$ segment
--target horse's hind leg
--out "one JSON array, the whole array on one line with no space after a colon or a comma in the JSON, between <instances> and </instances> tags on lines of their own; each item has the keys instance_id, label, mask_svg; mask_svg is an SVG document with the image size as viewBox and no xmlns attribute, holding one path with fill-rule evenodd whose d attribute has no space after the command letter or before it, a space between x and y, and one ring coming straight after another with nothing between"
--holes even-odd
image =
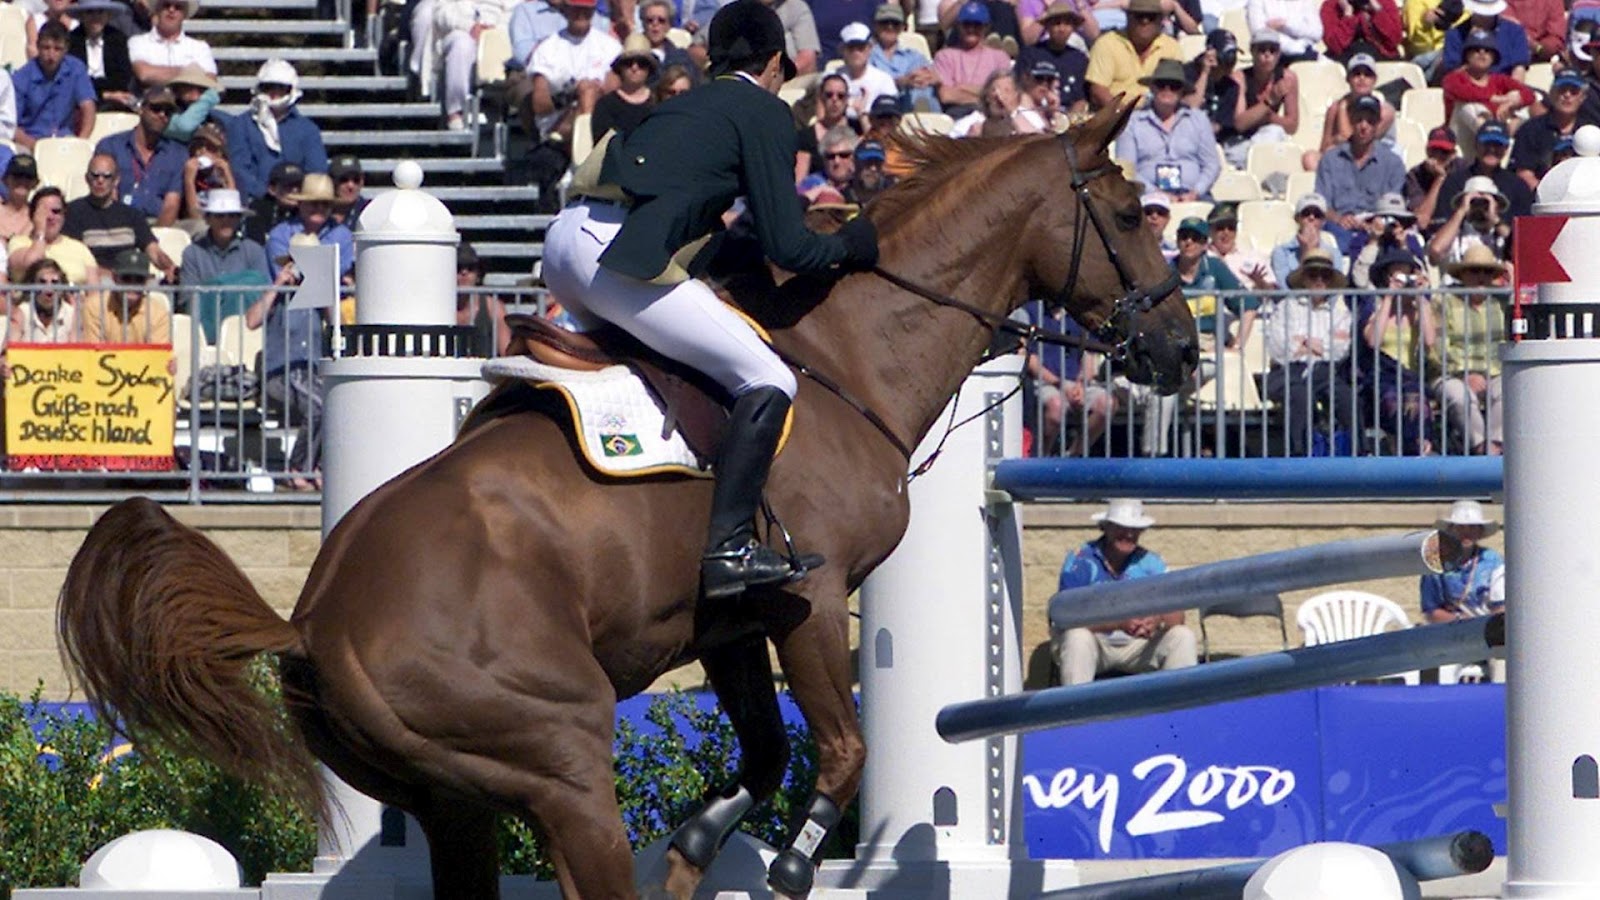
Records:
<instances>
[{"instance_id":1,"label":"horse's hind leg","mask_svg":"<svg viewBox=\"0 0 1600 900\"><path fill-rule=\"evenodd\" d=\"M492 808L453 794L435 791L415 813L428 841L435 900L496 900L499 896L498 850L495 830L497 814Z\"/></svg>"},{"instance_id":2,"label":"horse's hind leg","mask_svg":"<svg viewBox=\"0 0 1600 900\"><path fill-rule=\"evenodd\" d=\"M702 662L720 703L736 731L743 765L733 779L707 799L705 805L675 832L670 846L683 861L703 873L745 816L780 787L789 761L789 747L777 700L767 643L764 637L752 637L701 655ZM694 888L679 870L667 886L675 895ZM671 861L675 871L680 869L675 859Z\"/></svg>"}]
</instances>

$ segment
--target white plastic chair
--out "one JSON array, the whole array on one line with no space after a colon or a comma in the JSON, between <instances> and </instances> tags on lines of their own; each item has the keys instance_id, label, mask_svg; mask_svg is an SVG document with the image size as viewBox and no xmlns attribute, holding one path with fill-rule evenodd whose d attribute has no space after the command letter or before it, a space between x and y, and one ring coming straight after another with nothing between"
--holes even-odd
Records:
<instances>
[{"instance_id":1,"label":"white plastic chair","mask_svg":"<svg viewBox=\"0 0 1600 900\"><path fill-rule=\"evenodd\" d=\"M1357 590L1335 590L1316 595L1301 605L1296 617L1307 647L1372 636L1389 631L1409 628L1412 624L1404 611L1397 603L1379 595ZM1397 673L1408 685L1420 684L1420 671Z\"/></svg>"},{"instance_id":2,"label":"white plastic chair","mask_svg":"<svg viewBox=\"0 0 1600 900\"><path fill-rule=\"evenodd\" d=\"M67 202L86 195L88 191L85 174L89 161L93 154L93 144L87 140L75 137L54 137L37 140L33 152L39 171L42 184L60 188Z\"/></svg>"},{"instance_id":3,"label":"white plastic chair","mask_svg":"<svg viewBox=\"0 0 1600 900\"><path fill-rule=\"evenodd\" d=\"M1212 189L1212 196L1218 202L1236 202L1262 199L1261 187L1252 174L1243 171L1225 169L1219 176Z\"/></svg>"},{"instance_id":4,"label":"white plastic chair","mask_svg":"<svg viewBox=\"0 0 1600 900\"><path fill-rule=\"evenodd\" d=\"M1265 183L1270 176L1278 171L1287 174L1304 171L1302 159L1303 148L1292 141L1284 141L1253 143L1248 150L1245 170L1255 177L1259 183Z\"/></svg>"},{"instance_id":5,"label":"white plastic chair","mask_svg":"<svg viewBox=\"0 0 1600 900\"><path fill-rule=\"evenodd\" d=\"M481 32L478 41L475 67L477 83L481 85L497 84L506 81L506 64L513 56L511 41L507 30L496 27L491 27Z\"/></svg>"},{"instance_id":6,"label":"white plastic chair","mask_svg":"<svg viewBox=\"0 0 1600 900\"><path fill-rule=\"evenodd\" d=\"M93 144L98 145L103 138L130 130L138 125L140 116L136 113L108 111L102 111L96 113L95 122L88 140Z\"/></svg>"},{"instance_id":7,"label":"white plastic chair","mask_svg":"<svg viewBox=\"0 0 1600 900\"><path fill-rule=\"evenodd\" d=\"M1439 88L1413 88L1402 95L1399 111L1400 116L1417 124L1425 129L1430 129L1445 124L1445 105L1443 91Z\"/></svg>"}]
</instances>

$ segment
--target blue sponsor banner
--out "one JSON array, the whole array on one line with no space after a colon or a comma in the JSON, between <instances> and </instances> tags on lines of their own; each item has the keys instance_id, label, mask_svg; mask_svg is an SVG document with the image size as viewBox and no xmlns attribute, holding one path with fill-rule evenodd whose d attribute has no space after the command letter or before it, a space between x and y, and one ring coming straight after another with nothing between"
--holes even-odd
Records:
<instances>
[{"instance_id":1,"label":"blue sponsor banner","mask_svg":"<svg viewBox=\"0 0 1600 900\"><path fill-rule=\"evenodd\" d=\"M1190 710L1052 730L1024 736L1021 794L1027 843L1032 858L1213 858L1270 856L1308 841L1341 840L1372 844L1420 838L1471 828L1486 832L1503 853L1506 829L1491 807L1505 800L1504 689L1487 686L1354 686L1317 689Z\"/></svg>"}]
</instances>

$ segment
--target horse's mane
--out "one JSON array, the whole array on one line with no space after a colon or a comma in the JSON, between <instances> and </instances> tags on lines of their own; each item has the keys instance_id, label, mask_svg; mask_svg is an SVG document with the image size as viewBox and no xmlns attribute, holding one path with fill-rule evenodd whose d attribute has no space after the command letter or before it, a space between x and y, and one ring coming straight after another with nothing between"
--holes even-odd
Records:
<instances>
[{"instance_id":1,"label":"horse's mane","mask_svg":"<svg viewBox=\"0 0 1600 900\"><path fill-rule=\"evenodd\" d=\"M963 198L955 195L941 202L933 197L940 187L958 179L964 183L971 184L1012 161L1029 147L1046 140L1054 140L1058 136L1046 134L1021 136L954 138L923 131L899 131L887 138L900 152L912 171L872 202L873 218L882 231L892 228L911 215L939 217L946 212L942 206L963 202Z\"/></svg>"}]
</instances>

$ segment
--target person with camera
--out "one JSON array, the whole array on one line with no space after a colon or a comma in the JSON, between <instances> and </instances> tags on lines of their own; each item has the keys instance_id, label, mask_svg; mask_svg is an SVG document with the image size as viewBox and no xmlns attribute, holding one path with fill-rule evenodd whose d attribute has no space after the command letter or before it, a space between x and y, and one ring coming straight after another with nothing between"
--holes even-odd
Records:
<instances>
[{"instance_id":1,"label":"person with camera","mask_svg":"<svg viewBox=\"0 0 1600 900\"><path fill-rule=\"evenodd\" d=\"M1508 9L1507 0L1461 0L1468 18L1448 30L1445 35L1442 57L1438 71L1448 73L1460 68L1465 62L1465 52L1468 39L1476 32L1484 32L1490 35L1498 53L1491 71L1508 76L1520 82L1525 80L1526 70L1531 60L1530 44L1526 30L1516 21L1501 14Z\"/></svg>"},{"instance_id":2,"label":"person with camera","mask_svg":"<svg viewBox=\"0 0 1600 900\"><path fill-rule=\"evenodd\" d=\"M1464 16L1463 0L1404 0L1402 14L1405 37L1403 47L1406 56L1419 66L1430 84L1437 83L1446 32Z\"/></svg>"},{"instance_id":3,"label":"person with camera","mask_svg":"<svg viewBox=\"0 0 1600 900\"><path fill-rule=\"evenodd\" d=\"M1371 269L1382 253L1396 247L1404 249L1414 257L1421 258L1426 250L1426 241L1416 228L1417 218L1407 207L1404 198L1399 194L1390 193L1380 197L1376 210L1365 218L1364 227L1353 234L1350 245L1351 266L1350 279L1355 286L1365 288L1374 286L1371 276Z\"/></svg>"},{"instance_id":4,"label":"person with camera","mask_svg":"<svg viewBox=\"0 0 1600 900\"><path fill-rule=\"evenodd\" d=\"M225 133L215 122L206 122L194 131L188 143L189 155L182 172L182 197L179 220L195 237L206 229L202 220L210 192L217 189L235 189L236 185L228 158Z\"/></svg>"},{"instance_id":5,"label":"person with camera","mask_svg":"<svg viewBox=\"0 0 1600 900\"><path fill-rule=\"evenodd\" d=\"M1511 218L1530 214L1534 195L1525 182L1512 171L1504 166L1511 140L1508 127L1497 120L1489 120L1479 128L1474 141L1475 153L1470 163L1451 167L1440 190L1439 200L1453 203L1471 178L1483 177L1491 181L1506 204L1501 217L1509 222ZM1449 207L1436 204L1432 220L1435 231L1450 215Z\"/></svg>"},{"instance_id":6,"label":"person with camera","mask_svg":"<svg viewBox=\"0 0 1600 900\"><path fill-rule=\"evenodd\" d=\"M1460 157L1454 132L1447 126L1440 125L1428 132L1424 159L1408 171L1403 192L1408 208L1416 215L1420 228L1425 232L1431 232L1435 226L1434 217L1444 184L1453 175L1472 166L1473 160Z\"/></svg>"},{"instance_id":7,"label":"person with camera","mask_svg":"<svg viewBox=\"0 0 1600 900\"><path fill-rule=\"evenodd\" d=\"M1384 432L1404 455L1430 455L1433 447L1428 438L1431 411L1421 378L1425 357L1438 339L1437 317L1432 296L1415 292L1430 285L1417 257L1398 242L1383 249L1371 267L1372 285L1381 293L1362 295L1355 316L1362 344L1356 350L1356 366L1363 383L1363 410L1374 410L1378 420L1371 424Z\"/></svg>"},{"instance_id":8,"label":"person with camera","mask_svg":"<svg viewBox=\"0 0 1600 900\"><path fill-rule=\"evenodd\" d=\"M1400 44L1404 36L1400 11L1394 0L1323 0L1320 11L1327 55L1336 60L1345 61L1362 54L1384 60L1403 59Z\"/></svg>"},{"instance_id":9,"label":"person with camera","mask_svg":"<svg viewBox=\"0 0 1600 900\"><path fill-rule=\"evenodd\" d=\"M1492 179L1479 175L1467 179L1462 191L1454 198L1454 211L1428 242L1428 255L1435 265L1444 266L1461 261L1470 246L1481 245L1490 249L1498 259L1509 260L1511 249L1511 224L1507 212L1507 199L1498 191Z\"/></svg>"}]
</instances>

